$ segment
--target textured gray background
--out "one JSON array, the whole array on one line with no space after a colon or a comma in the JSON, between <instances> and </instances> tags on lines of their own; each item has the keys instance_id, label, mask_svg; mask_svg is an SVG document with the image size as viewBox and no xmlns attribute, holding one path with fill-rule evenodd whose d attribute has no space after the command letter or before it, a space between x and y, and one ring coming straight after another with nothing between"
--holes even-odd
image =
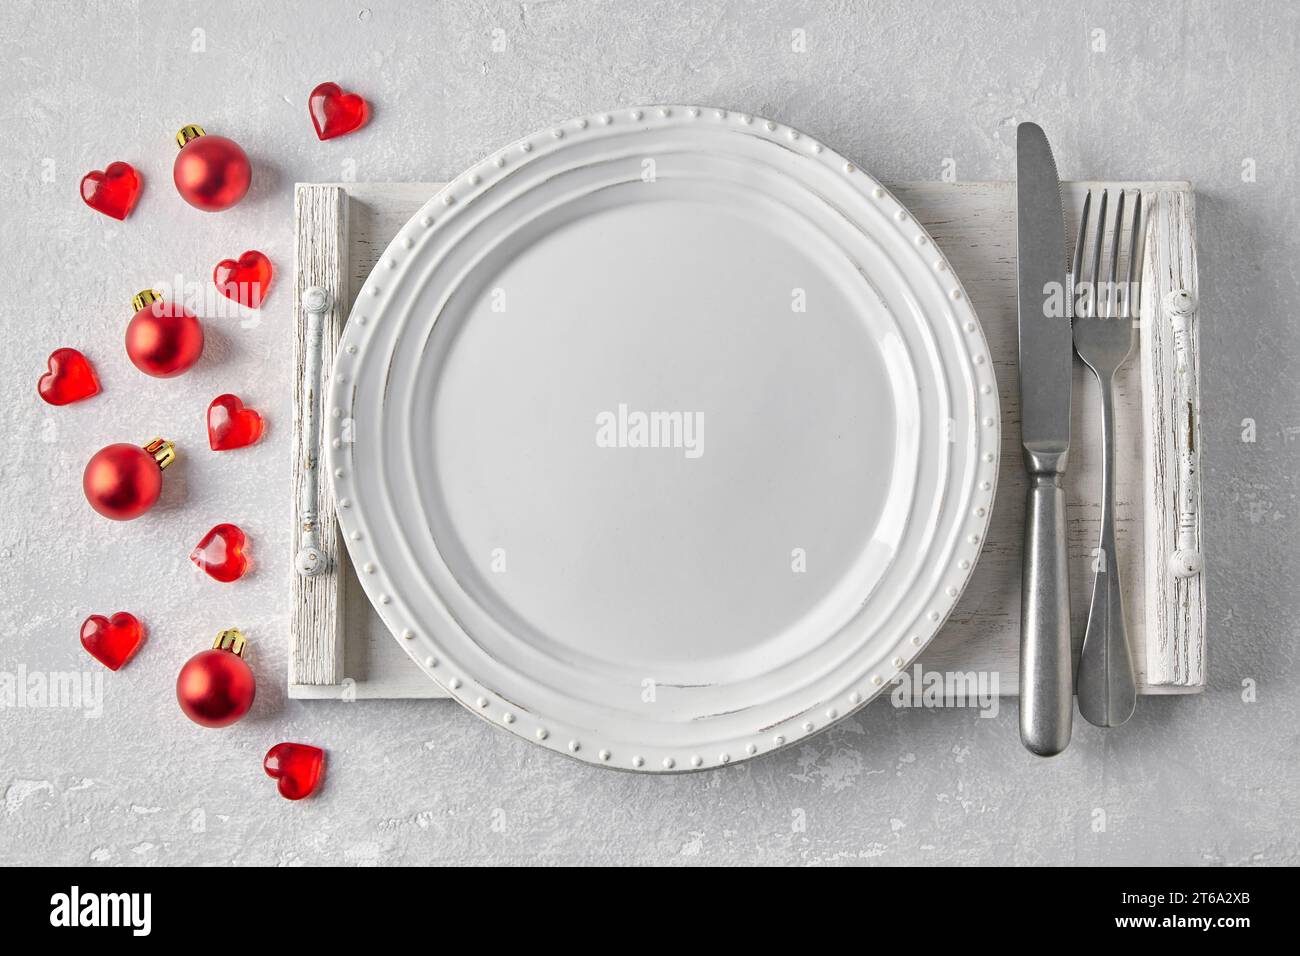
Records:
<instances>
[{"instance_id":1,"label":"textured gray background","mask_svg":"<svg viewBox=\"0 0 1300 956\"><path fill-rule=\"evenodd\" d=\"M75 637L85 614L131 608L147 622L151 638L126 670L105 676L103 717L56 709L0 708L0 860L31 863L730 862L817 864L855 861L1235 864L1300 862L1296 658L1298 392L1296 123L1300 14L1292 3L850 3L104 3L59 3L7 2L0 13L1 419L6 440L0 469L0 671L95 671ZM886 180L937 179L948 157L962 180L1013 178L1013 125L1032 118L1048 129L1066 178L1191 179L1199 191L1206 525L1209 548L1211 687L1201 698L1145 699L1128 727L1106 735L1084 724L1065 756L1040 762L1019 746L1013 702L992 720L968 711L899 711L882 702L796 749L720 772L659 779L602 771L549 755L443 703L297 703L284 699L289 518L291 193L294 181L367 180L444 180L503 142L569 116L633 102L700 102L776 116L835 146ZM127 363L120 343L132 293L178 274L203 283L215 261L249 248L267 251L280 271L259 327L212 321L204 361L180 381L147 380ZM102 443L171 436L187 459L168 475L164 503L146 518L119 526L88 513L77 480L87 456ZM251 717L221 733L188 724L171 692L180 663L233 623L251 635L261 688ZM208 217L181 203L170 182L174 131L192 121L241 141L256 163L254 189L236 210ZM279 739L319 741L331 751L325 792L301 805L281 800L259 766L264 749ZM185 556L203 530L226 519L249 531L260 563L252 577L227 587L192 574ZM269 436L254 450L219 456L207 452L201 414L214 394L232 389L269 415ZM48 351L78 345L97 363L106 392L88 403L52 410L33 394ZM314 137L304 106L309 89L327 78L364 93L375 106L366 130L322 145ZM147 178L141 204L124 225L88 211L76 197L81 174L122 158ZM807 52L791 51L792 30L806 30ZM1242 443L1244 418L1257 422L1257 441ZM1243 681L1255 681L1257 701L1243 701ZM206 51L192 52L196 28L205 31Z\"/></svg>"}]
</instances>

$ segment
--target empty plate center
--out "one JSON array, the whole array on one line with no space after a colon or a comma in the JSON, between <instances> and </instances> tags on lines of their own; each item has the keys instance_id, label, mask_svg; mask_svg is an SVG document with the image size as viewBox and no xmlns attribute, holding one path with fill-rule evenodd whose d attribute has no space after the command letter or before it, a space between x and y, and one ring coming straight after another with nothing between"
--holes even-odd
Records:
<instances>
[{"instance_id":1,"label":"empty plate center","mask_svg":"<svg viewBox=\"0 0 1300 956\"><path fill-rule=\"evenodd\" d=\"M880 529L895 467L899 376L893 320L879 300L865 297L861 274L803 219L777 205L747 216L697 186L679 195L667 187L643 201L616 201L480 262L471 283L477 297L451 305L437 320L456 327L435 374L425 501L442 556L461 585L515 637L654 676L688 671L694 681L713 682L764 671L807 650L809 620L855 605L839 592L854 588L864 597L889 560L899 528ZM828 618L812 629L828 633L843 622Z\"/></svg>"}]
</instances>

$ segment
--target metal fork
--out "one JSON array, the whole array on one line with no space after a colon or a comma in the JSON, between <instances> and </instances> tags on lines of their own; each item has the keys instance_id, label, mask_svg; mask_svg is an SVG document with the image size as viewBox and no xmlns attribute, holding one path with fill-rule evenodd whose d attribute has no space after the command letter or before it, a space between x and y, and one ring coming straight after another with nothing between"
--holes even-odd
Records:
<instances>
[{"instance_id":1,"label":"metal fork","mask_svg":"<svg viewBox=\"0 0 1300 956\"><path fill-rule=\"evenodd\" d=\"M1126 195L1120 191L1105 275L1102 271L1103 247L1107 237L1107 190L1101 192L1094 237L1090 277L1084 277L1084 257L1092 198L1091 189L1085 199L1075 250L1072 275L1074 310L1072 322L1075 350L1097 377L1101 396L1103 456L1102 518L1099 551L1094 564L1095 577L1077 680L1078 707L1082 716L1095 726L1110 727L1121 725L1132 715L1136 704L1136 681L1124 615L1120 571L1116 554L1114 518L1115 452L1114 376L1133 350L1137 337L1138 294L1142 270L1141 247L1142 196L1139 191L1134 201L1127 264L1122 284L1117 275L1123 234Z\"/></svg>"}]
</instances>

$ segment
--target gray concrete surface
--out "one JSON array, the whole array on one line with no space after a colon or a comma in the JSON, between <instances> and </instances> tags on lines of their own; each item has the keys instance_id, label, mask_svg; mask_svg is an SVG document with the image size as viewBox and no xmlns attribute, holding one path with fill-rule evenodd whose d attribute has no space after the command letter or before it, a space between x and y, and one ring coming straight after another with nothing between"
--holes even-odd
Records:
<instances>
[{"instance_id":1,"label":"gray concrete surface","mask_svg":"<svg viewBox=\"0 0 1300 956\"><path fill-rule=\"evenodd\" d=\"M0 674L104 673L101 715L70 708L0 706L0 863L488 863L1087 863L1272 864L1300 862L1296 635L1300 433L1296 88L1300 86L1300 9L1291 3L567 2L19 3L0 10L0 337ZM1127 727L1107 734L1083 725L1066 755L1044 763L1021 749L1013 703L989 720L968 711L896 710L883 702L797 749L720 772L659 780L598 770L546 754L442 703L297 703L284 699L289 521L291 190L294 180L443 180L501 143L556 120L617 104L701 102L777 116L829 142L886 180L938 178L949 159L961 180L1013 178L1015 122L1032 118L1047 127L1066 178L1191 179L1199 189L1205 477L1212 685L1201 698L1145 699ZM148 381L127 364L120 344L132 294L158 280L206 282L214 261L249 248L267 251L280 272L259 326L213 320L203 363L180 381ZM78 483L85 459L102 443L171 436L189 459L169 475L165 504L144 519L116 526L88 513ZM179 714L171 691L179 665L232 623L250 634L261 688L251 717L222 733L195 728ZM257 164L254 190L235 211L205 217L179 202L170 181L174 131L192 121L241 141ZM259 766L264 749L281 738L321 742L331 751L326 789L300 805L281 800ZM195 577L185 555L202 532L219 520L239 521L255 540L256 573L233 587ZM151 634L137 660L117 674L102 672L78 647L77 625L88 612L137 611ZM216 457L206 450L201 413L214 394L232 389L269 415L269 435L256 450ZM33 391L48 352L79 345L98 363L106 393L84 404L52 410ZM315 140L304 106L308 90L326 78L363 92L376 107L365 131L324 145ZM122 158L147 177L142 202L124 225L89 212L76 197L81 174Z\"/></svg>"}]
</instances>

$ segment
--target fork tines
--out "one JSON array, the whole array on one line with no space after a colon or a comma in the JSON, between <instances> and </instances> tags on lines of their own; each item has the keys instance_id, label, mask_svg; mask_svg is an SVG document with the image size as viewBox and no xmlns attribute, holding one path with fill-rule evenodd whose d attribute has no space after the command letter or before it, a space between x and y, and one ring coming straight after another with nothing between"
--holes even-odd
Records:
<instances>
[{"instance_id":1,"label":"fork tines","mask_svg":"<svg viewBox=\"0 0 1300 956\"><path fill-rule=\"evenodd\" d=\"M1138 192L1133 203L1124 277L1118 276L1124 233L1126 193L1119 191L1114 224L1108 229L1108 190L1102 189L1094 231L1090 273L1085 275L1085 252L1089 230L1093 191L1088 190L1081 215L1071 273L1074 316L1082 318L1134 318L1137 310L1137 297L1140 291L1142 252L1141 245L1142 193ZM1109 233L1109 255L1103 259L1103 252ZM1106 272L1101 271L1106 261Z\"/></svg>"}]
</instances>

